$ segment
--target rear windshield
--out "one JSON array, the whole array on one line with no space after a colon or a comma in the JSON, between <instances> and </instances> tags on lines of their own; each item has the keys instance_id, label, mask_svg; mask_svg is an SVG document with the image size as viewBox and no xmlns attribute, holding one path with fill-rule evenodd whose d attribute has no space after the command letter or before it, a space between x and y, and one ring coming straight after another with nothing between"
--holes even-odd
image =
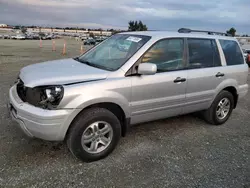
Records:
<instances>
[{"instance_id":1,"label":"rear windshield","mask_svg":"<svg viewBox=\"0 0 250 188\"><path fill-rule=\"evenodd\" d=\"M223 50L224 54L227 64L228 65L235 65L244 64L244 59L242 53L238 44L236 41L226 40L219 40L220 43Z\"/></svg>"}]
</instances>

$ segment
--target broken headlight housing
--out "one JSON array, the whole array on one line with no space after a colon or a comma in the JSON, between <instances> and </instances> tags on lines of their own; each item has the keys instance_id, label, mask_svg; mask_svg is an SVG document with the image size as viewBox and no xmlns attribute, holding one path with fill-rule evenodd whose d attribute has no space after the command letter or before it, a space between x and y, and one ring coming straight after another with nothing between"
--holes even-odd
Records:
<instances>
[{"instance_id":1,"label":"broken headlight housing","mask_svg":"<svg viewBox=\"0 0 250 188\"><path fill-rule=\"evenodd\" d=\"M58 106L63 96L63 87L61 86L48 86L50 87L45 87L42 92L43 92L42 99L40 102L40 104L48 108L52 108Z\"/></svg>"},{"instance_id":2,"label":"broken headlight housing","mask_svg":"<svg viewBox=\"0 0 250 188\"><path fill-rule=\"evenodd\" d=\"M29 88L27 91L26 96L27 102L35 106L40 107L46 109L55 109L59 104L63 97L64 90L63 86L59 85L56 85L52 86L41 86L33 88Z\"/></svg>"}]
</instances>

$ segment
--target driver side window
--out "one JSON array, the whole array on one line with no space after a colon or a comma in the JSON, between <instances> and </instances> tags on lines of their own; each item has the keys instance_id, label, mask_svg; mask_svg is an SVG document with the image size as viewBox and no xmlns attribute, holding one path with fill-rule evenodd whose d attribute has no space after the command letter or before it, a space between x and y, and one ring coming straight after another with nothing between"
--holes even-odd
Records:
<instances>
[{"instance_id":1,"label":"driver side window","mask_svg":"<svg viewBox=\"0 0 250 188\"><path fill-rule=\"evenodd\" d=\"M176 39L169 39L161 40L154 44L149 51L147 51L145 55L143 57L141 63L152 63L157 65L157 72L164 72L182 69L184 68L184 39L178 39L180 38Z\"/></svg>"}]
</instances>

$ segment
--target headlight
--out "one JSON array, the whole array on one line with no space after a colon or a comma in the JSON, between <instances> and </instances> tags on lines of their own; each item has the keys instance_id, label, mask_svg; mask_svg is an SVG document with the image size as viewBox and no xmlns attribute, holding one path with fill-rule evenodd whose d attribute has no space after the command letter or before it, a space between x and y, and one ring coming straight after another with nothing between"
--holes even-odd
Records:
<instances>
[{"instance_id":1,"label":"headlight","mask_svg":"<svg viewBox=\"0 0 250 188\"><path fill-rule=\"evenodd\" d=\"M64 91L62 86L45 86L47 87L42 87L40 88L41 94L41 101L38 103L42 105L42 107L52 109L50 108L54 108L59 105L60 102L63 97L63 91Z\"/></svg>"},{"instance_id":2,"label":"headlight","mask_svg":"<svg viewBox=\"0 0 250 188\"><path fill-rule=\"evenodd\" d=\"M57 85L53 86L41 86L33 88L28 88L26 94L26 101L31 104L35 106L40 107L46 109L53 109L57 107L62 99L64 91L63 86Z\"/></svg>"}]
</instances>

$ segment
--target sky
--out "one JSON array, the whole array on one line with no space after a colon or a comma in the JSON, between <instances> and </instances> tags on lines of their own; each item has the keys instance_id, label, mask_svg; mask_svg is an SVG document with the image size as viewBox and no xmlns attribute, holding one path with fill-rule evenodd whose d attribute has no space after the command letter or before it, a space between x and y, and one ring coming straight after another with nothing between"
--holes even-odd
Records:
<instances>
[{"instance_id":1,"label":"sky","mask_svg":"<svg viewBox=\"0 0 250 188\"><path fill-rule=\"evenodd\" d=\"M29 25L70 27L99 28L108 29L112 28L117 29L127 29L129 20L140 20L147 25L149 30L176 30L183 27L195 29L203 29L224 32L232 27L236 28L238 34L250 34L250 11L249 0L162 0L0 0L0 23L15 25Z\"/></svg>"}]
</instances>

